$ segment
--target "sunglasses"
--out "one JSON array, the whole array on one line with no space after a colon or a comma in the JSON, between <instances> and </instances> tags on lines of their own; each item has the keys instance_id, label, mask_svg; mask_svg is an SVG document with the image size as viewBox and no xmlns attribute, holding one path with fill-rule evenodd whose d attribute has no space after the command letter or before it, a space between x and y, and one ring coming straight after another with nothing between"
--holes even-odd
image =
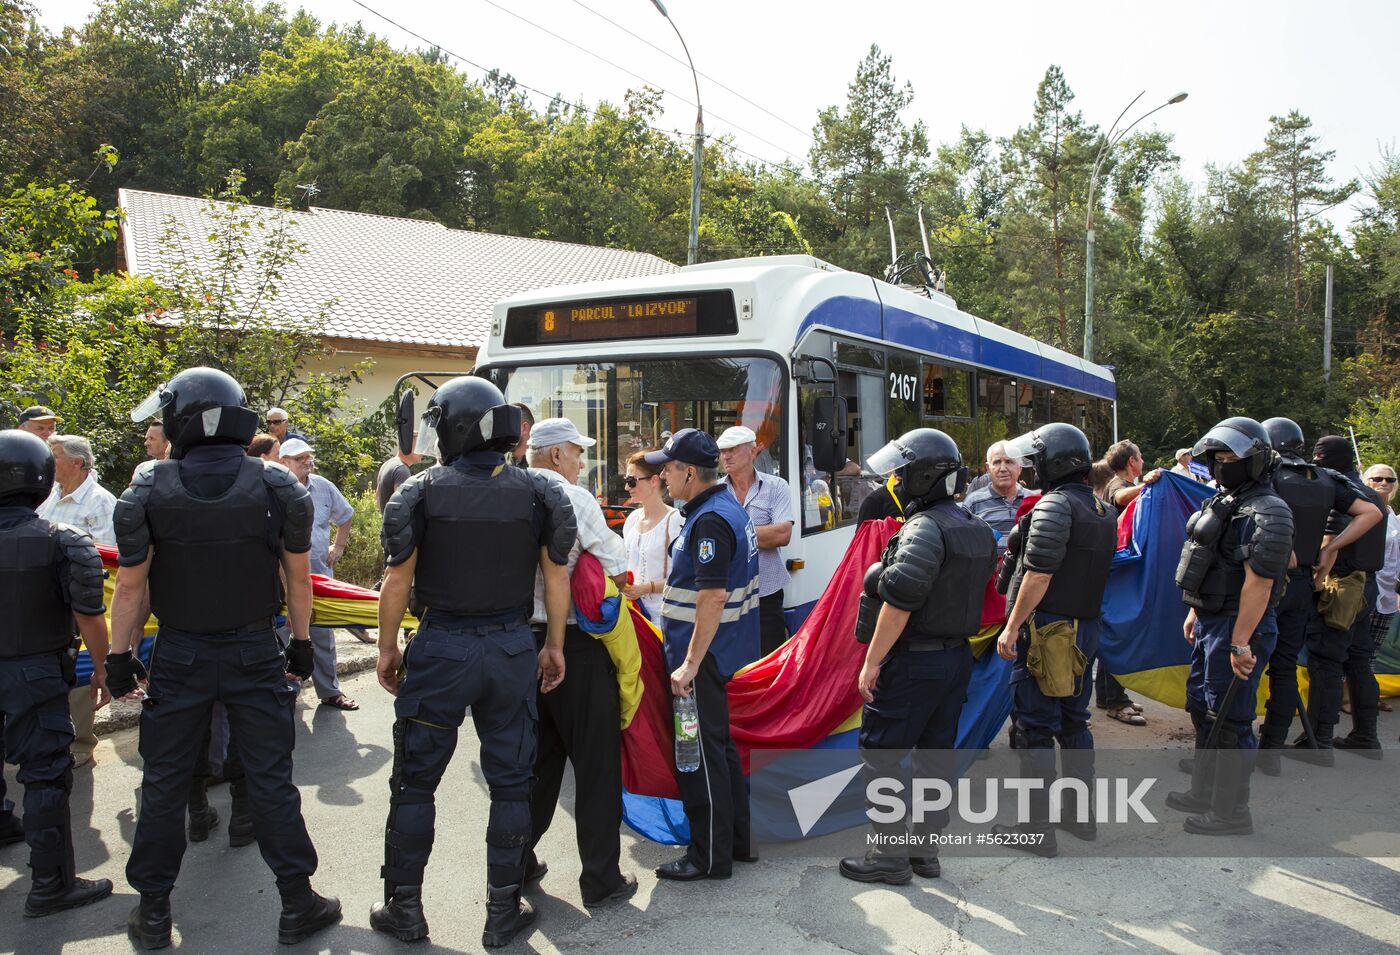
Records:
<instances>
[{"instance_id":1,"label":"sunglasses","mask_svg":"<svg viewBox=\"0 0 1400 955\"><path fill-rule=\"evenodd\" d=\"M1387 477L1377 476L1367 479L1373 482L1389 484L1393 484L1397 482L1397 477Z\"/></svg>"},{"instance_id":2,"label":"sunglasses","mask_svg":"<svg viewBox=\"0 0 1400 955\"><path fill-rule=\"evenodd\" d=\"M623 482L624 486L629 490L634 489L642 481L651 479L652 476L648 476L640 478L633 476L627 476Z\"/></svg>"}]
</instances>

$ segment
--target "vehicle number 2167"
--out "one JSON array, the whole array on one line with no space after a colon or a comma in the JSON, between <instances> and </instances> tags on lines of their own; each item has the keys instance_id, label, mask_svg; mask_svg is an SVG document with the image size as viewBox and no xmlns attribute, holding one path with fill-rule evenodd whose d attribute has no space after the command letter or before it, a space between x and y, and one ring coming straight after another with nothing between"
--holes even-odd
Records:
<instances>
[{"instance_id":1,"label":"vehicle number 2167","mask_svg":"<svg viewBox=\"0 0 1400 955\"><path fill-rule=\"evenodd\" d=\"M899 400L914 400L917 394L918 376L891 372L888 377L890 385L889 398Z\"/></svg>"}]
</instances>

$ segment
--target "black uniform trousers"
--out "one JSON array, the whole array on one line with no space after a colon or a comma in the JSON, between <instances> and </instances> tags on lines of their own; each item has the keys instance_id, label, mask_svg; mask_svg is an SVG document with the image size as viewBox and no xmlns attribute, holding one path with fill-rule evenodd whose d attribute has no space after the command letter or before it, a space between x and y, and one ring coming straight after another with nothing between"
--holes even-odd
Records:
<instances>
[{"instance_id":1,"label":"black uniform trousers","mask_svg":"<svg viewBox=\"0 0 1400 955\"><path fill-rule=\"evenodd\" d=\"M767 656L783 645L790 637L784 610L784 591L780 589L772 594L759 598L760 657Z\"/></svg>"},{"instance_id":2,"label":"black uniform trousers","mask_svg":"<svg viewBox=\"0 0 1400 955\"><path fill-rule=\"evenodd\" d=\"M565 680L549 694L538 694L539 738L531 797L531 856L553 820L567 761L573 765L575 781L575 829L582 870L580 888L584 901L598 901L618 888L623 878L619 866L622 801L619 687L615 668L603 642L570 624L565 630ZM543 646L544 630L536 628L536 646Z\"/></svg>"},{"instance_id":3,"label":"black uniform trousers","mask_svg":"<svg viewBox=\"0 0 1400 955\"><path fill-rule=\"evenodd\" d=\"M174 887L186 846L185 819L192 778L207 754L206 741L214 701L225 704L232 733L239 741L255 834L262 856L282 887L296 886L316 871L318 859L302 818L300 793L293 781L292 755L295 739L295 703L299 690L285 675L286 660L270 621L266 628L244 633L197 634L162 626L156 638L141 717L139 749L144 763L140 810L127 873L129 883L140 892L167 893Z\"/></svg>"},{"instance_id":4,"label":"black uniform trousers","mask_svg":"<svg viewBox=\"0 0 1400 955\"><path fill-rule=\"evenodd\" d=\"M1364 604L1349 628L1341 630L1322 624L1307 644L1310 685L1309 713L1322 743L1329 744L1340 718L1344 683L1350 688L1354 728L1364 736L1374 735L1379 705L1379 688L1370 664L1373 645L1370 623L1378 595L1378 587L1374 575L1368 572L1364 592Z\"/></svg>"},{"instance_id":5,"label":"black uniform trousers","mask_svg":"<svg viewBox=\"0 0 1400 955\"><path fill-rule=\"evenodd\" d=\"M532 636L524 619L484 625L472 619L430 611L403 655L406 672L395 701L394 753L389 814L386 829L386 863L381 871L387 897L396 885L421 885L433 843L435 820L434 794L454 754L460 728L469 707L480 744L480 765L489 789L490 807L486 833L488 886L519 885L523 878L523 852L530 838L529 781L536 745L536 658ZM246 762L246 746L239 736L240 753Z\"/></svg>"},{"instance_id":6,"label":"black uniform trousers","mask_svg":"<svg viewBox=\"0 0 1400 955\"><path fill-rule=\"evenodd\" d=\"M1323 623L1316 610L1316 596L1313 588L1311 568L1300 567L1288 571L1287 587L1275 611L1278 633L1273 652L1268 661L1269 696L1260 733L1259 743L1261 748L1277 748L1284 745L1300 700L1297 676L1297 663L1300 652Z\"/></svg>"},{"instance_id":7,"label":"black uniform trousers","mask_svg":"<svg viewBox=\"0 0 1400 955\"><path fill-rule=\"evenodd\" d=\"M751 856L749 795L736 744L731 736L727 690L728 676L721 673L713 654L707 652L697 672L693 685L699 720L700 766L695 772L676 772L679 787L691 834L686 856L697 867L713 876L723 877L731 874L733 859Z\"/></svg>"},{"instance_id":8,"label":"black uniform trousers","mask_svg":"<svg viewBox=\"0 0 1400 955\"><path fill-rule=\"evenodd\" d=\"M60 871L70 881L74 872L69 806L73 762L68 749L75 735L67 704L71 684L63 678L60 652L0 659L0 721L4 730L4 757L19 768L16 779L25 787L23 824L25 838L30 850L30 866L36 874Z\"/></svg>"},{"instance_id":9,"label":"black uniform trousers","mask_svg":"<svg viewBox=\"0 0 1400 955\"><path fill-rule=\"evenodd\" d=\"M912 749L915 778L944 780L955 786L956 771L950 756L956 745L957 728L971 676L973 659L968 640L929 641L927 648L914 649L903 639L895 643L880 670L873 693L875 702L864 705L859 740L866 788L877 779L890 778L906 783L903 792L911 792L906 772L900 766ZM915 834L941 831L949 822L946 808L914 823ZM906 830L905 820L877 824L873 826L878 834L900 837ZM884 842L886 846L899 846L900 842Z\"/></svg>"}]
</instances>

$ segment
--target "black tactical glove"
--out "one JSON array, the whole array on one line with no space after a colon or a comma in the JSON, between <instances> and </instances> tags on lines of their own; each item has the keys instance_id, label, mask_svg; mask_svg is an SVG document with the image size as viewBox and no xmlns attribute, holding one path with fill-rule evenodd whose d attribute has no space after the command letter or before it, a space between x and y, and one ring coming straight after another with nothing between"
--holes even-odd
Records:
<instances>
[{"instance_id":1,"label":"black tactical glove","mask_svg":"<svg viewBox=\"0 0 1400 955\"><path fill-rule=\"evenodd\" d=\"M310 640L300 640L293 638L286 647L287 672L300 679L304 680L310 677L313 671L313 648Z\"/></svg>"},{"instance_id":2,"label":"black tactical glove","mask_svg":"<svg viewBox=\"0 0 1400 955\"><path fill-rule=\"evenodd\" d=\"M144 681L149 677L145 667L131 650L121 653L109 653L106 659L106 669L107 687L113 699L123 698L137 689L139 681Z\"/></svg>"}]
</instances>

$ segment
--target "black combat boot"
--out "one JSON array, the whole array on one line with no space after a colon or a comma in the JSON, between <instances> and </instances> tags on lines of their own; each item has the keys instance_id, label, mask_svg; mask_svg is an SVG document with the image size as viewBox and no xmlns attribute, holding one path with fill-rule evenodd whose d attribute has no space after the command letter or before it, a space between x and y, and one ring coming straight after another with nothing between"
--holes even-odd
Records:
<instances>
[{"instance_id":1,"label":"black combat boot","mask_svg":"<svg viewBox=\"0 0 1400 955\"><path fill-rule=\"evenodd\" d=\"M1327 767L1335 766L1334 736L1335 724L1317 723L1313 727L1313 734L1311 738L1305 735L1298 738L1291 747L1283 749L1283 754L1297 760Z\"/></svg>"},{"instance_id":2,"label":"black combat boot","mask_svg":"<svg viewBox=\"0 0 1400 955\"><path fill-rule=\"evenodd\" d=\"M234 848L251 844L255 838L247 791L246 777L238 777L229 781L231 800L230 816L228 825L229 845Z\"/></svg>"},{"instance_id":3,"label":"black combat boot","mask_svg":"<svg viewBox=\"0 0 1400 955\"><path fill-rule=\"evenodd\" d=\"M159 893L150 893L142 892L139 904L131 911L128 920L128 930L133 939L144 949L150 950L168 947L171 943L171 932L172 924L169 892Z\"/></svg>"},{"instance_id":4,"label":"black combat boot","mask_svg":"<svg viewBox=\"0 0 1400 955\"><path fill-rule=\"evenodd\" d=\"M487 916L482 939L484 947L500 947L509 943L519 931L529 926L536 919L536 912L530 901L521 897L521 884L503 886L488 886Z\"/></svg>"},{"instance_id":5,"label":"black combat boot","mask_svg":"<svg viewBox=\"0 0 1400 955\"><path fill-rule=\"evenodd\" d=\"M32 886L25 903L24 916L31 918L43 917L57 912L90 904L111 895L113 883L107 879L91 880L80 878L67 878L62 870L37 871L33 872Z\"/></svg>"},{"instance_id":6,"label":"black combat boot","mask_svg":"<svg viewBox=\"0 0 1400 955\"><path fill-rule=\"evenodd\" d=\"M1227 727L1222 727L1218 743L1221 748L1215 754L1212 791L1208 809L1201 814L1189 816L1183 823L1184 830L1191 833L1209 835L1240 835L1253 833L1252 818L1249 811L1250 779L1253 768L1254 750L1238 749L1238 734Z\"/></svg>"},{"instance_id":7,"label":"black combat boot","mask_svg":"<svg viewBox=\"0 0 1400 955\"><path fill-rule=\"evenodd\" d=\"M1349 735L1334 740L1334 748L1345 750L1364 757L1379 760L1383 758L1377 730L1379 707L1379 695L1373 674L1367 673L1360 679L1370 682L1362 686L1358 680L1349 681L1352 685L1352 705L1353 727Z\"/></svg>"},{"instance_id":8,"label":"black combat boot","mask_svg":"<svg viewBox=\"0 0 1400 955\"><path fill-rule=\"evenodd\" d=\"M421 885L400 885L394 887L386 902L373 904L370 915L370 924L374 930L385 933L405 942L410 942L428 938L429 928L422 909Z\"/></svg>"},{"instance_id":9,"label":"black combat boot","mask_svg":"<svg viewBox=\"0 0 1400 955\"><path fill-rule=\"evenodd\" d=\"M24 831L22 821L11 812L0 812L0 846L4 846L24 841Z\"/></svg>"},{"instance_id":10,"label":"black combat boot","mask_svg":"<svg viewBox=\"0 0 1400 955\"><path fill-rule=\"evenodd\" d=\"M941 876L941 865L938 853L934 851L929 854L919 857L911 857L909 861L912 871L923 878L937 878Z\"/></svg>"},{"instance_id":11,"label":"black combat boot","mask_svg":"<svg viewBox=\"0 0 1400 955\"><path fill-rule=\"evenodd\" d=\"M1085 780L1090 793L1084 821L1080 821L1080 795L1078 791L1068 788L1061 790L1061 802L1059 818L1053 823L1054 827L1062 830L1084 841L1095 841L1097 837L1096 821L1093 813L1092 780Z\"/></svg>"},{"instance_id":12,"label":"black combat boot","mask_svg":"<svg viewBox=\"0 0 1400 955\"><path fill-rule=\"evenodd\" d=\"M855 881L867 883L881 882L893 885L903 885L911 881L913 874L911 860L905 857L884 855L871 848L863 857L853 857L843 858L839 864L839 871L842 876Z\"/></svg>"},{"instance_id":13,"label":"black combat boot","mask_svg":"<svg viewBox=\"0 0 1400 955\"><path fill-rule=\"evenodd\" d=\"M278 940L283 945L296 944L322 929L340 921L342 914L341 904L338 898L321 896L312 889L307 878L292 885L279 887L282 900L282 910L279 921Z\"/></svg>"},{"instance_id":14,"label":"black combat boot","mask_svg":"<svg viewBox=\"0 0 1400 955\"><path fill-rule=\"evenodd\" d=\"M1186 791L1169 792L1165 800L1166 806L1175 810L1190 813L1203 813L1209 810L1211 803L1211 794L1214 777L1216 751L1198 748L1192 762L1190 789Z\"/></svg>"},{"instance_id":15,"label":"black combat boot","mask_svg":"<svg viewBox=\"0 0 1400 955\"><path fill-rule=\"evenodd\" d=\"M217 810L209 804L207 796L208 776L197 776L193 778L188 804L189 819L188 828L188 837L190 842L202 842L207 840L211 830L215 828L219 821Z\"/></svg>"}]
</instances>

